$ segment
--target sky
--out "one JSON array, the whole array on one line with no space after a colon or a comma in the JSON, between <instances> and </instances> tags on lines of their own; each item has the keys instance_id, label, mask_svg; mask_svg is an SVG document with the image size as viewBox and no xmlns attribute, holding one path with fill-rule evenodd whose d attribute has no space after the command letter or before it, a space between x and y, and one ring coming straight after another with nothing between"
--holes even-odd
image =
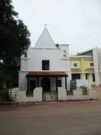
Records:
<instances>
[{"instance_id":1,"label":"sky","mask_svg":"<svg viewBox=\"0 0 101 135\"><path fill-rule=\"evenodd\" d=\"M49 32L55 43L62 44L69 44L69 50L70 54L74 54L79 52L83 52L87 50L91 49L95 47L101 47L101 0L12 0L12 3L14 7L14 10L18 12L19 14L19 18L23 20L25 25L27 26L31 34L31 46L34 47L40 35L44 28L44 24L46 24Z\"/></svg>"}]
</instances>

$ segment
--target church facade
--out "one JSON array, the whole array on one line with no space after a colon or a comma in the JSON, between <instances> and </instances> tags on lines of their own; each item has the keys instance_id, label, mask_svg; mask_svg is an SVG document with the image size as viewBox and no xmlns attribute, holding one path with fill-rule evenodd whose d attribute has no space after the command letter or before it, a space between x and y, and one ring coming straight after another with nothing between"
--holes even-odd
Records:
<instances>
[{"instance_id":1,"label":"church facade","mask_svg":"<svg viewBox=\"0 0 101 135\"><path fill-rule=\"evenodd\" d=\"M22 91L26 91L26 94L29 95L37 88L41 88L42 89L42 93L47 92L54 92L58 93L58 87L65 88L63 89L68 90L70 86L69 87L70 81L70 77L69 58L69 53L68 44L55 44L48 31L46 27L45 27L38 40L34 48L28 48L25 55L21 56L21 67L19 73L19 90Z\"/></svg>"}]
</instances>

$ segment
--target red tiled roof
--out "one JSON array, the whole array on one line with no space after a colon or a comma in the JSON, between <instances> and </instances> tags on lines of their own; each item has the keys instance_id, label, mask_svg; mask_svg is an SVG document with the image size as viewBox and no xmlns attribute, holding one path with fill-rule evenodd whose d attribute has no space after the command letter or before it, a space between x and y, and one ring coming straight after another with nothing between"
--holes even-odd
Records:
<instances>
[{"instance_id":1,"label":"red tiled roof","mask_svg":"<svg viewBox=\"0 0 101 135\"><path fill-rule=\"evenodd\" d=\"M32 71L31 72L27 72L29 73L25 76L29 77L27 76L68 76L65 72L59 71L53 71L47 72L35 71L37 72L33 71L35 72Z\"/></svg>"}]
</instances>

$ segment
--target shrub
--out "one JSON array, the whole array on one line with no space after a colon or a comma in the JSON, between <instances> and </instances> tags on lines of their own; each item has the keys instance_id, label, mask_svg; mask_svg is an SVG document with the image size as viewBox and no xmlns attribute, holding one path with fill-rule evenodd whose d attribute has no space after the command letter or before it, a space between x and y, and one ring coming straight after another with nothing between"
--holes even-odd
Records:
<instances>
[{"instance_id":1,"label":"shrub","mask_svg":"<svg viewBox=\"0 0 101 135\"><path fill-rule=\"evenodd\" d=\"M84 95L88 95L88 90L86 86L80 86L80 87L82 90L82 94Z\"/></svg>"}]
</instances>

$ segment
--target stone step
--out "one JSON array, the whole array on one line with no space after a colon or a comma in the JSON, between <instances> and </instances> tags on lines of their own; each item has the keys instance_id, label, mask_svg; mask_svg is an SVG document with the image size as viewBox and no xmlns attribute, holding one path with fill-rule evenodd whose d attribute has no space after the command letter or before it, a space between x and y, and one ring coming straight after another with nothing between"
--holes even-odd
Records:
<instances>
[{"instance_id":1,"label":"stone step","mask_svg":"<svg viewBox=\"0 0 101 135\"><path fill-rule=\"evenodd\" d=\"M43 101L57 101L57 93L55 92L44 92L43 95Z\"/></svg>"},{"instance_id":2,"label":"stone step","mask_svg":"<svg viewBox=\"0 0 101 135\"><path fill-rule=\"evenodd\" d=\"M57 99L57 93L52 93L51 96L53 101L56 101Z\"/></svg>"}]
</instances>

